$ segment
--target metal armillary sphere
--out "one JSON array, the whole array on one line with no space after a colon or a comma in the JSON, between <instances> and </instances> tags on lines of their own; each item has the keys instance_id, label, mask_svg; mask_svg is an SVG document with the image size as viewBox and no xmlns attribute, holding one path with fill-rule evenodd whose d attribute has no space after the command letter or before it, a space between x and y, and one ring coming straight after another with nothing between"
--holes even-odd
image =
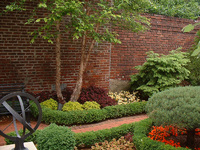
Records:
<instances>
[{"instance_id":1,"label":"metal armillary sphere","mask_svg":"<svg viewBox=\"0 0 200 150\"><path fill-rule=\"evenodd\" d=\"M36 130L39 126L41 122L42 116L42 111L41 107L39 103L34 96L31 95L27 93L19 92L15 92L7 95L0 99L0 105L3 105L10 113L13 117L13 121L12 122L14 125L16 136L10 136L4 133L4 130L0 130L0 135L1 135L6 138L9 139L15 143L15 147L14 150L28 150L28 149L24 147L24 140L30 135L34 132L36 131ZM26 112L30 107L32 105L28 104L30 105L26 107L23 102L25 100L30 100L35 103L38 109L39 113L39 115L35 127L32 127L30 123L27 121ZM16 99L21 109L20 114L16 111L12 102L11 99L14 99L16 103ZM21 136L19 133L17 127L16 120L20 122L23 126L23 132ZM10 126L6 127L7 128Z\"/></svg>"}]
</instances>

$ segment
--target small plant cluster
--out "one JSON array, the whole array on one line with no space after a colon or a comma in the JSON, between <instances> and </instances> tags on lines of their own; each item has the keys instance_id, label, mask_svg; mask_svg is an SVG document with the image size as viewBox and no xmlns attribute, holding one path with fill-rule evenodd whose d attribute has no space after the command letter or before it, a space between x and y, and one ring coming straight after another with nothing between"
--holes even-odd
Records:
<instances>
[{"instance_id":1,"label":"small plant cluster","mask_svg":"<svg viewBox=\"0 0 200 150\"><path fill-rule=\"evenodd\" d=\"M79 103L83 104L87 101L94 101L98 103L99 105L100 103L101 108L103 108L107 106L117 105L116 104L118 103L115 100L108 96L107 91L101 88L95 87L96 86L91 86L87 88L82 90L81 95L80 93L80 98L78 100Z\"/></svg>"},{"instance_id":2,"label":"small plant cluster","mask_svg":"<svg viewBox=\"0 0 200 150\"><path fill-rule=\"evenodd\" d=\"M68 101L70 102L65 103L62 109L62 111L69 111L82 110L86 109L84 110L95 109L100 109L100 105L96 102L92 101L88 101L83 104L81 104L78 102L74 102ZM41 104L41 105L51 109L53 110L57 110L58 104L59 103L55 100L51 98L50 99L45 101L39 104Z\"/></svg>"},{"instance_id":3,"label":"small plant cluster","mask_svg":"<svg viewBox=\"0 0 200 150\"><path fill-rule=\"evenodd\" d=\"M111 98L116 100L118 104L119 105L123 104L127 104L135 102L139 102L140 100L138 97L137 99L136 92L133 92L132 94L128 91L120 91L119 93L115 92L109 92L108 94Z\"/></svg>"},{"instance_id":4,"label":"small plant cluster","mask_svg":"<svg viewBox=\"0 0 200 150\"><path fill-rule=\"evenodd\" d=\"M187 130L186 129L182 129L175 127L171 125L167 126L153 126L151 132L150 132L148 137L152 139L153 140L159 141L164 143L167 144L171 145L175 147L181 147L180 142L176 142L173 140L168 138L172 136L178 137L177 136L180 134L187 134ZM199 129L194 130L196 131L196 135L200 135L200 129ZM195 148L195 150L199 150L200 148ZM186 148L188 148L187 146Z\"/></svg>"},{"instance_id":5,"label":"small plant cluster","mask_svg":"<svg viewBox=\"0 0 200 150\"><path fill-rule=\"evenodd\" d=\"M131 90L134 91L138 91L139 93L140 98L145 99L145 100L149 98L153 94L157 92L163 91L169 88L178 86L183 80L187 79L190 73L190 72L186 67L187 63L191 61L187 58L187 53L185 52L181 52L178 48L177 50L173 50L169 52L171 53L167 55L160 55L152 51L147 53L147 58L145 63L141 66L137 66L135 67L139 72L136 74L131 76Z\"/></svg>"},{"instance_id":6,"label":"small plant cluster","mask_svg":"<svg viewBox=\"0 0 200 150\"><path fill-rule=\"evenodd\" d=\"M94 150L102 150L106 149L121 150L134 150L135 148L134 149L134 144L129 141L127 141L123 136L118 139L119 140L113 139L113 140L109 142L107 141L105 141L101 143L95 143L95 146L92 146L91 149Z\"/></svg>"}]
</instances>

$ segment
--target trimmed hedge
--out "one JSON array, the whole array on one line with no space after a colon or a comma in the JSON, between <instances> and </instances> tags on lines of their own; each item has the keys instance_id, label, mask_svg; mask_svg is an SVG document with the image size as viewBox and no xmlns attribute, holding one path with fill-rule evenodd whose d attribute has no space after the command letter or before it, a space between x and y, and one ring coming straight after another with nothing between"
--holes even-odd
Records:
<instances>
[{"instance_id":1,"label":"trimmed hedge","mask_svg":"<svg viewBox=\"0 0 200 150\"><path fill-rule=\"evenodd\" d=\"M114 138L117 139L126 134L130 132L133 133L133 142L137 150L188 150L190 149L182 148L177 148L170 145L164 145L166 144L158 141L152 140L149 138L147 136L150 131L153 124L151 119L146 119L139 122L128 124L124 124L118 127L113 127L115 128L101 130L93 132L94 131L82 133L75 133L75 142L77 147L82 147L82 146L86 147L90 147L90 146L95 144L96 143L106 141L104 140L110 141ZM41 131L42 130L37 130L34 134L30 136L25 140L26 142L31 141L32 141L36 144L37 144L37 140L36 142L37 137ZM6 139L6 143L9 144L13 144L11 140ZM9 135L15 135L14 131L13 133L9 133Z\"/></svg>"},{"instance_id":2,"label":"trimmed hedge","mask_svg":"<svg viewBox=\"0 0 200 150\"><path fill-rule=\"evenodd\" d=\"M108 119L110 119L122 117L129 116L137 114L141 114L141 113L145 112L145 108L146 102L134 102L136 103L125 104L127 105L122 105L108 106L101 109L80 110L65 112L57 110L52 110L46 107L42 106L42 114L43 112L42 121L43 121L48 124L50 123L54 123L62 125L68 125L81 124L97 122L102 121ZM37 108L35 104L32 104L31 111L33 116L36 117L38 116L38 112Z\"/></svg>"},{"instance_id":3,"label":"trimmed hedge","mask_svg":"<svg viewBox=\"0 0 200 150\"><path fill-rule=\"evenodd\" d=\"M90 146L95 144L96 143L106 141L104 140L110 141L114 138L118 139L119 138L130 132L132 132L134 131L135 123L130 123L132 124L124 124L118 127L114 127L110 129L99 130L94 132L95 131L80 133L75 133L75 142L77 147L81 147L83 146L90 147ZM37 140L41 138L42 137L37 137L40 136L42 131L44 130L46 131L51 129L47 127L42 130L38 130L32 135L30 135L26 140L25 138L25 142L32 141L36 144L37 144ZM4 139L6 140L6 144L13 144L13 142L8 139ZM9 133L10 136L16 136L16 133L14 132ZM22 133L22 130L20 130L19 133Z\"/></svg>"},{"instance_id":4,"label":"trimmed hedge","mask_svg":"<svg viewBox=\"0 0 200 150\"><path fill-rule=\"evenodd\" d=\"M179 147L181 148L177 148L170 145L164 145L166 144L158 141L156 141L151 139L147 137L147 135L150 131L153 124L151 119L146 119L139 122L135 123L135 126L133 134L134 134L133 139L133 143L134 143L137 150L188 150L190 149Z\"/></svg>"}]
</instances>

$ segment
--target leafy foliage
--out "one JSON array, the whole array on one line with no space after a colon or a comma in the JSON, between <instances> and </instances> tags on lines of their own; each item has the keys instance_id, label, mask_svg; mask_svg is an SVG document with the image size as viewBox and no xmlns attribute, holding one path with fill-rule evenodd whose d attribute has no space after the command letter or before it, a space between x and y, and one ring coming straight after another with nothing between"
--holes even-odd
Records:
<instances>
[{"instance_id":1,"label":"leafy foliage","mask_svg":"<svg viewBox=\"0 0 200 150\"><path fill-rule=\"evenodd\" d=\"M70 111L79 110L83 110L83 105L82 105L78 102L74 102L68 101L70 102L65 103L62 109L64 111Z\"/></svg>"},{"instance_id":2,"label":"leafy foliage","mask_svg":"<svg viewBox=\"0 0 200 150\"><path fill-rule=\"evenodd\" d=\"M52 92L48 91L43 91L41 92L36 94L35 97L39 97L38 101L41 102L45 101L46 100L51 98L57 101L58 101L58 100L57 96L56 91L50 91ZM62 90L62 94L65 100L65 101L69 101L70 97L72 93L72 90L70 88L66 88Z\"/></svg>"},{"instance_id":3,"label":"leafy foliage","mask_svg":"<svg viewBox=\"0 0 200 150\"><path fill-rule=\"evenodd\" d=\"M189 86L187 87L178 87L169 89L155 94L151 97L147 103L146 108L147 111L149 116L157 126L162 125L175 125L182 128L191 129L195 129L199 127L200 127L200 121L199 123L200 115L200 97L199 93L200 91L200 87L198 86Z\"/></svg>"},{"instance_id":4,"label":"leafy foliage","mask_svg":"<svg viewBox=\"0 0 200 150\"><path fill-rule=\"evenodd\" d=\"M82 90L81 95L80 93L80 98L78 99L78 103L79 101L82 105L83 104L87 101L94 101L101 105L101 108L108 106L115 105L117 104L116 101L107 95L107 91L101 88L93 86L91 86L87 88Z\"/></svg>"},{"instance_id":5,"label":"leafy foliage","mask_svg":"<svg viewBox=\"0 0 200 150\"><path fill-rule=\"evenodd\" d=\"M87 101L83 104L83 108L86 110L93 109L100 109L100 105L96 102L92 101Z\"/></svg>"},{"instance_id":6,"label":"leafy foliage","mask_svg":"<svg viewBox=\"0 0 200 150\"><path fill-rule=\"evenodd\" d=\"M181 83L183 80L188 78L190 71L185 67L190 60L187 57L186 52L182 52L178 50L173 50L167 55L160 55L156 53L152 52L148 52L147 58L145 63L141 66L136 66L135 68L140 72L136 74L131 76L131 90L135 91L139 91L140 96L144 99L150 97L153 93L157 92L162 91L171 87L174 87Z\"/></svg>"},{"instance_id":7,"label":"leafy foliage","mask_svg":"<svg viewBox=\"0 0 200 150\"><path fill-rule=\"evenodd\" d=\"M58 150L64 149L69 150L73 150L75 145L75 140L74 133L68 127L62 126L58 126L55 124L51 124L51 125L42 130L37 136L37 148L40 150L51 150L49 149Z\"/></svg>"},{"instance_id":8,"label":"leafy foliage","mask_svg":"<svg viewBox=\"0 0 200 150\"><path fill-rule=\"evenodd\" d=\"M95 146L92 146L91 148L92 150L96 150L109 149L120 150L124 149L122 150L130 149L134 150L135 148L134 149L134 144L129 141L126 141L124 137L120 137L118 140L114 139L111 141L110 142L106 141L103 142L99 144L100 143L95 143Z\"/></svg>"},{"instance_id":9,"label":"leafy foliage","mask_svg":"<svg viewBox=\"0 0 200 150\"><path fill-rule=\"evenodd\" d=\"M137 99L136 92L135 93L134 91L132 95L129 91L120 91L119 93L115 92L116 93L110 92L108 94L111 98L116 100L118 104L118 105L131 103L135 102L139 102L140 100L138 97Z\"/></svg>"},{"instance_id":10,"label":"leafy foliage","mask_svg":"<svg viewBox=\"0 0 200 150\"><path fill-rule=\"evenodd\" d=\"M199 16L200 12L199 3L198 5L198 0L189 0L191 1L183 0L149 0L150 4L146 7L146 12L154 14L159 14L167 16L177 17L184 18L193 19L197 19Z\"/></svg>"},{"instance_id":11,"label":"leafy foliage","mask_svg":"<svg viewBox=\"0 0 200 150\"><path fill-rule=\"evenodd\" d=\"M52 110L46 107L42 106L42 113L43 111L42 121L43 121L48 124L51 123L53 123L67 125L82 124L96 122L102 121L106 119L117 118L121 117L134 115L137 114L144 113L146 102L135 102L137 103L132 103L124 105L122 105L108 106L102 109L93 109L85 110L69 111L65 112L56 110ZM38 115L38 111L37 106L33 103L31 106L31 112L34 117L37 117Z\"/></svg>"},{"instance_id":12,"label":"leafy foliage","mask_svg":"<svg viewBox=\"0 0 200 150\"><path fill-rule=\"evenodd\" d=\"M200 85L200 59L198 58L196 57L198 56L193 56L192 54L198 47L200 40L200 32L199 30L196 34L195 41L194 41L195 43L189 51L189 55L188 58L190 59L190 63L187 63L189 64L185 67L190 71L189 82L194 86Z\"/></svg>"},{"instance_id":13,"label":"leafy foliage","mask_svg":"<svg viewBox=\"0 0 200 150\"><path fill-rule=\"evenodd\" d=\"M58 102L51 98L39 104L42 105L53 110L57 110L58 104Z\"/></svg>"}]
</instances>

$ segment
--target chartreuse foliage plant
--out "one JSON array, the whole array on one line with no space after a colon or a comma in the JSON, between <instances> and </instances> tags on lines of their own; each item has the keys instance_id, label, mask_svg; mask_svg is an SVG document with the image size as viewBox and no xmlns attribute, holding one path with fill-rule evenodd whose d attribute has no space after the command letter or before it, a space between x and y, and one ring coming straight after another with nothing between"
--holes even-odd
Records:
<instances>
[{"instance_id":1,"label":"chartreuse foliage plant","mask_svg":"<svg viewBox=\"0 0 200 150\"><path fill-rule=\"evenodd\" d=\"M184 128L187 129L187 146L191 148L194 148L194 141L195 129L199 128L200 126L200 108L200 86L189 86L185 87L181 87L171 88L167 90L157 93L152 96L147 103L146 108L146 110L150 118L152 119L156 126L164 125L172 125L180 128Z\"/></svg>"},{"instance_id":2,"label":"chartreuse foliage plant","mask_svg":"<svg viewBox=\"0 0 200 150\"><path fill-rule=\"evenodd\" d=\"M58 102L55 100L51 98L39 104L42 105L53 110L56 110L58 106Z\"/></svg>"},{"instance_id":3,"label":"chartreuse foliage plant","mask_svg":"<svg viewBox=\"0 0 200 150\"><path fill-rule=\"evenodd\" d=\"M87 101L83 104L83 108L86 110L93 109L100 109L100 106L97 102L93 101Z\"/></svg>"},{"instance_id":4,"label":"chartreuse foliage plant","mask_svg":"<svg viewBox=\"0 0 200 150\"><path fill-rule=\"evenodd\" d=\"M131 76L131 90L134 91L139 91L140 97L146 99L152 95L152 94L157 92L162 91L171 87L174 87L180 84L183 80L188 78L190 71L185 67L190 60L187 57L187 53L185 52L181 52L178 48L177 50L173 50L167 55L160 55L151 51L147 53L147 57L146 61L143 65L134 67L139 71L137 74Z\"/></svg>"},{"instance_id":5,"label":"chartreuse foliage plant","mask_svg":"<svg viewBox=\"0 0 200 150\"><path fill-rule=\"evenodd\" d=\"M79 110L83 110L83 105L78 102L74 102L68 101L70 102L65 103L62 109L64 111L70 111Z\"/></svg>"},{"instance_id":6,"label":"chartreuse foliage plant","mask_svg":"<svg viewBox=\"0 0 200 150\"><path fill-rule=\"evenodd\" d=\"M70 128L63 126L58 126L55 124L51 124L51 125L45 128L39 132L36 138L37 142L37 148L40 150L73 150L75 146L75 139L74 132L72 132Z\"/></svg>"}]
</instances>

